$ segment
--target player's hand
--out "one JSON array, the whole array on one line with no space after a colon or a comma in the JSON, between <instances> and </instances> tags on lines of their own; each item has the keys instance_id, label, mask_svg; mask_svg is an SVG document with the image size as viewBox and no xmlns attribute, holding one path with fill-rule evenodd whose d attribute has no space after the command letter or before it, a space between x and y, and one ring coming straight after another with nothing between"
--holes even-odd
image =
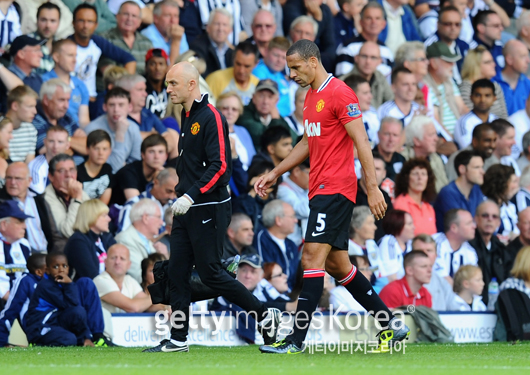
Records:
<instances>
[{"instance_id":1,"label":"player's hand","mask_svg":"<svg viewBox=\"0 0 530 375\"><path fill-rule=\"evenodd\" d=\"M185 194L174 202L172 206L172 211L174 216L177 216L186 214L193 203L194 203L192 199L186 194Z\"/></svg>"},{"instance_id":2,"label":"player's hand","mask_svg":"<svg viewBox=\"0 0 530 375\"><path fill-rule=\"evenodd\" d=\"M367 193L368 197L368 204L371 211L373 215L376 220L382 220L385 215L387 209L387 205L385 201L382 193L378 187L374 187L376 188L368 189Z\"/></svg>"},{"instance_id":3,"label":"player's hand","mask_svg":"<svg viewBox=\"0 0 530 375\"><path fill-rule=\"evenodd\" d=\"M254 185L254 188L257 194L262 198L266 196L267 192L268 189L273 186L276 182L277 178L273 172L270 172L258 178Z\"/></svg>"}]
</instances>

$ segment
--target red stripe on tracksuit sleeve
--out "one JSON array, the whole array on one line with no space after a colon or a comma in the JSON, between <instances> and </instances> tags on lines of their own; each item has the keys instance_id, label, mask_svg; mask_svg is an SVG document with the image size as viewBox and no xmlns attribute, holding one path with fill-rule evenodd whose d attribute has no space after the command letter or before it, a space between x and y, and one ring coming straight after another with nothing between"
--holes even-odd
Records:
<instances>
[{"instance_id":1,"label":"red stripe on tracksuit sleeve","mask_svg":"<svg viewBox=\"0 0 530 375\"><path fill-rule=\"evenodd\" d=\"M213 177L205 186L200 189L201 193L205 193L216 183L226 170L227 166L226 162L225 149L225 141L224 137L223 126L220 115L212 104L208 104L208 106L212 111L214 113L216 122L219 144L220 153L221 167L217 173Z\"/></svg>"}]
</instances>

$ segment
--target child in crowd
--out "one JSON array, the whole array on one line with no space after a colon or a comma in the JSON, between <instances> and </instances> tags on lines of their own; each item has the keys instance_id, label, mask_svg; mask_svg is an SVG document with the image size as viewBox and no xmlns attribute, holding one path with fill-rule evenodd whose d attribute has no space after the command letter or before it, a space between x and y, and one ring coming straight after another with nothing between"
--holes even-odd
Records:
<instances>
[{"instance_id":1,"label":"child in crowd","mask_svg":"<svg viewBox=\"0 0 530 375\"><path fill-rule=\"evenodd\" d=\"M473 130L476 126L485 123L489 123L498 118L496 115L490 112L493 105L496 100L495 87L491 80L487 79L479 79L472 84L471 95L470 99L473 104L473 109L468 113L464 115L459 119L455 128L454 135L455 141L460 148L461 149L468 147L471 143Z\"/></svg>"},{"instance_id":2,"label":"child in crowd","mask_svg":"<svg viewBox=\"0 0 530 375\"><path fill-rule=\"evenodd\" d=\"M361 11L368 1L366 0L338 0L338 3L340 10L334 18L335 36L336 47L342 44L347 40L356 36L358 36L361 31L360 20Z\"/></svg>"},{"instance_id":3,"label":"child in crowd","mask_svg":"<svg viewBox=\"0 0 530 375\"><path fill-rule=\"evenodd\" d=\"M104 329L103 315L100 300L94 283L89 278L81 278L78 282L74 282L68 277L69 265L66 257L63 253L56 252L46 255L46 267L42 278L31 297L25 320L24 328L29 343L42 346L115 346L102 333Z\"/></svg>"},{"instance_id":4,"label":"child in crowd","mask_svg":"<svg viewBox=\"0 0 530 375\"><path fill-rule=\"evenodd\" d=\"M452 308L452 310L459 311L487 311L487 306L483 303L481 295L485 284L483 280L482 270L479 267L471 265L467 265L459 268L454 277L454 283L453 288L456 295L454 301Z\"/></svg>"},{"instance_id":5,"label":"child in crowd","mask_svg":"<svg viewBox=\"0 0 530 375\"><path fill-rule=\"evenodd\" d=\"M27 261L27 268L29 272L24 272L21 276L17 278L13 285L8 301L4 310L0 312L0 347L5 347L8 343L8 339L10 331L14 323L15 319L18 319L20 325L24 328L24 320L26 313L24 307L28 304L30 299L34 292L37 285L40 281L45 273L46 265L45 260L47 255L40 253L35 253L30 256Z\"/></svg>"},{"instance_id":6,"label":"child in crowd","mask_svg":"<svg viewBox=\"0 0 530 375\"><path fill-rule=\"evenodd\" d=\"M112 193L113 178L112 167L107 162L111 152L111 139L108 133L102 129L97 129L88 134L87 139L87 151L88 157L86 161L78 166L78 181L83 182L83 190L89 195L91 199L99 199L108 206Z\"/></svg>"}]
</instances>

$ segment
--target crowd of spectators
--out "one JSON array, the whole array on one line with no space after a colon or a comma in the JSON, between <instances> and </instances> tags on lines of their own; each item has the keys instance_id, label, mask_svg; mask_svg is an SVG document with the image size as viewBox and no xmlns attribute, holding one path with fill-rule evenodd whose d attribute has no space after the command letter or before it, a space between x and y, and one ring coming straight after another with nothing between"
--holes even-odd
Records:
<instances>
[{"instance_id":1,"label":"crowd of spectators","mask_svg":"<svg viewBox=\"0 0 530 375\"><path fill-rule=\"evenodd\" d=\"M204 0L0 0L0 206L0 345L5 345L14 320L18 318L31 343L43 345L112 345L111 313L167 310L168 306L152 305L147 287L154 282L153 264L170 257L171 208L179 178L176 171L182 106L172 104L165 89L165 73L175 62L188 61L199 70L201 90L226 119L234 171L229 184L234 215L226 234L223 258L227 265L241 254L237 278L261 300L284 311L295 311L301 280L300 260L309 212L308 187L312 167L309 159L286 174L261 198L254 192L253 183L283 160L308 128L303 118L305 89L289 78L286 55L291 43L307 38L319 46L324 67L356 92L374 157L376 177L390 210L380 222L371 216L360 162L357 169L358 191L350 229L349 254L352 262L391 308L409 304L424 305L439 311L492 311L491 285L520 290L530 296L530 16L525 3L484 0L255 0L208 1ZM362 310L359 304L330 278L320 305L322 309ZM195 309L240 311L221 297L208 304L194 304ZM247 342L255 342L255 331L238 332Z\"/></svg>"}]
</instances>

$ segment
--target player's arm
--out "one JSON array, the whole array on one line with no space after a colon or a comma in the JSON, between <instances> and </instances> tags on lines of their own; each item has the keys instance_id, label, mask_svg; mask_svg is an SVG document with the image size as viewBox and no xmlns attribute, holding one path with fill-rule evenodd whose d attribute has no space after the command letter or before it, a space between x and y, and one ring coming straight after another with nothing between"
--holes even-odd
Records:
<instances>
[{"instance_id":1,"label":"player's arm","mask_svg":"<svg viewBox=\"0 0 530 375\"><path fill-rule=\"evenodd\" d=\"M307 135L305 131L302 140L298 143L287 157L277 166L270 172L258 179L255 184L254 188L258 195L261 197L265 196L267 189L274 184L277 178L300 164L309 157L309 151ZM375 169L374 174L375 176Z\"/></svg>"},{"instance_id":2,"label":"player's arm","mask_svg":"<svg viewBox=\"0 0 530 375\"><path fill-rule=\"evenodd\" d=\"M353 141L356 148L357 148L358 158L361 163L366 184L368 199L368 203L372 213L376 219L382 219L387 209L387 205L381 192L378 187L375 172L372 153L365 128L361 116L345 124L346 130Z\"/></svg>"}]
</instances>

